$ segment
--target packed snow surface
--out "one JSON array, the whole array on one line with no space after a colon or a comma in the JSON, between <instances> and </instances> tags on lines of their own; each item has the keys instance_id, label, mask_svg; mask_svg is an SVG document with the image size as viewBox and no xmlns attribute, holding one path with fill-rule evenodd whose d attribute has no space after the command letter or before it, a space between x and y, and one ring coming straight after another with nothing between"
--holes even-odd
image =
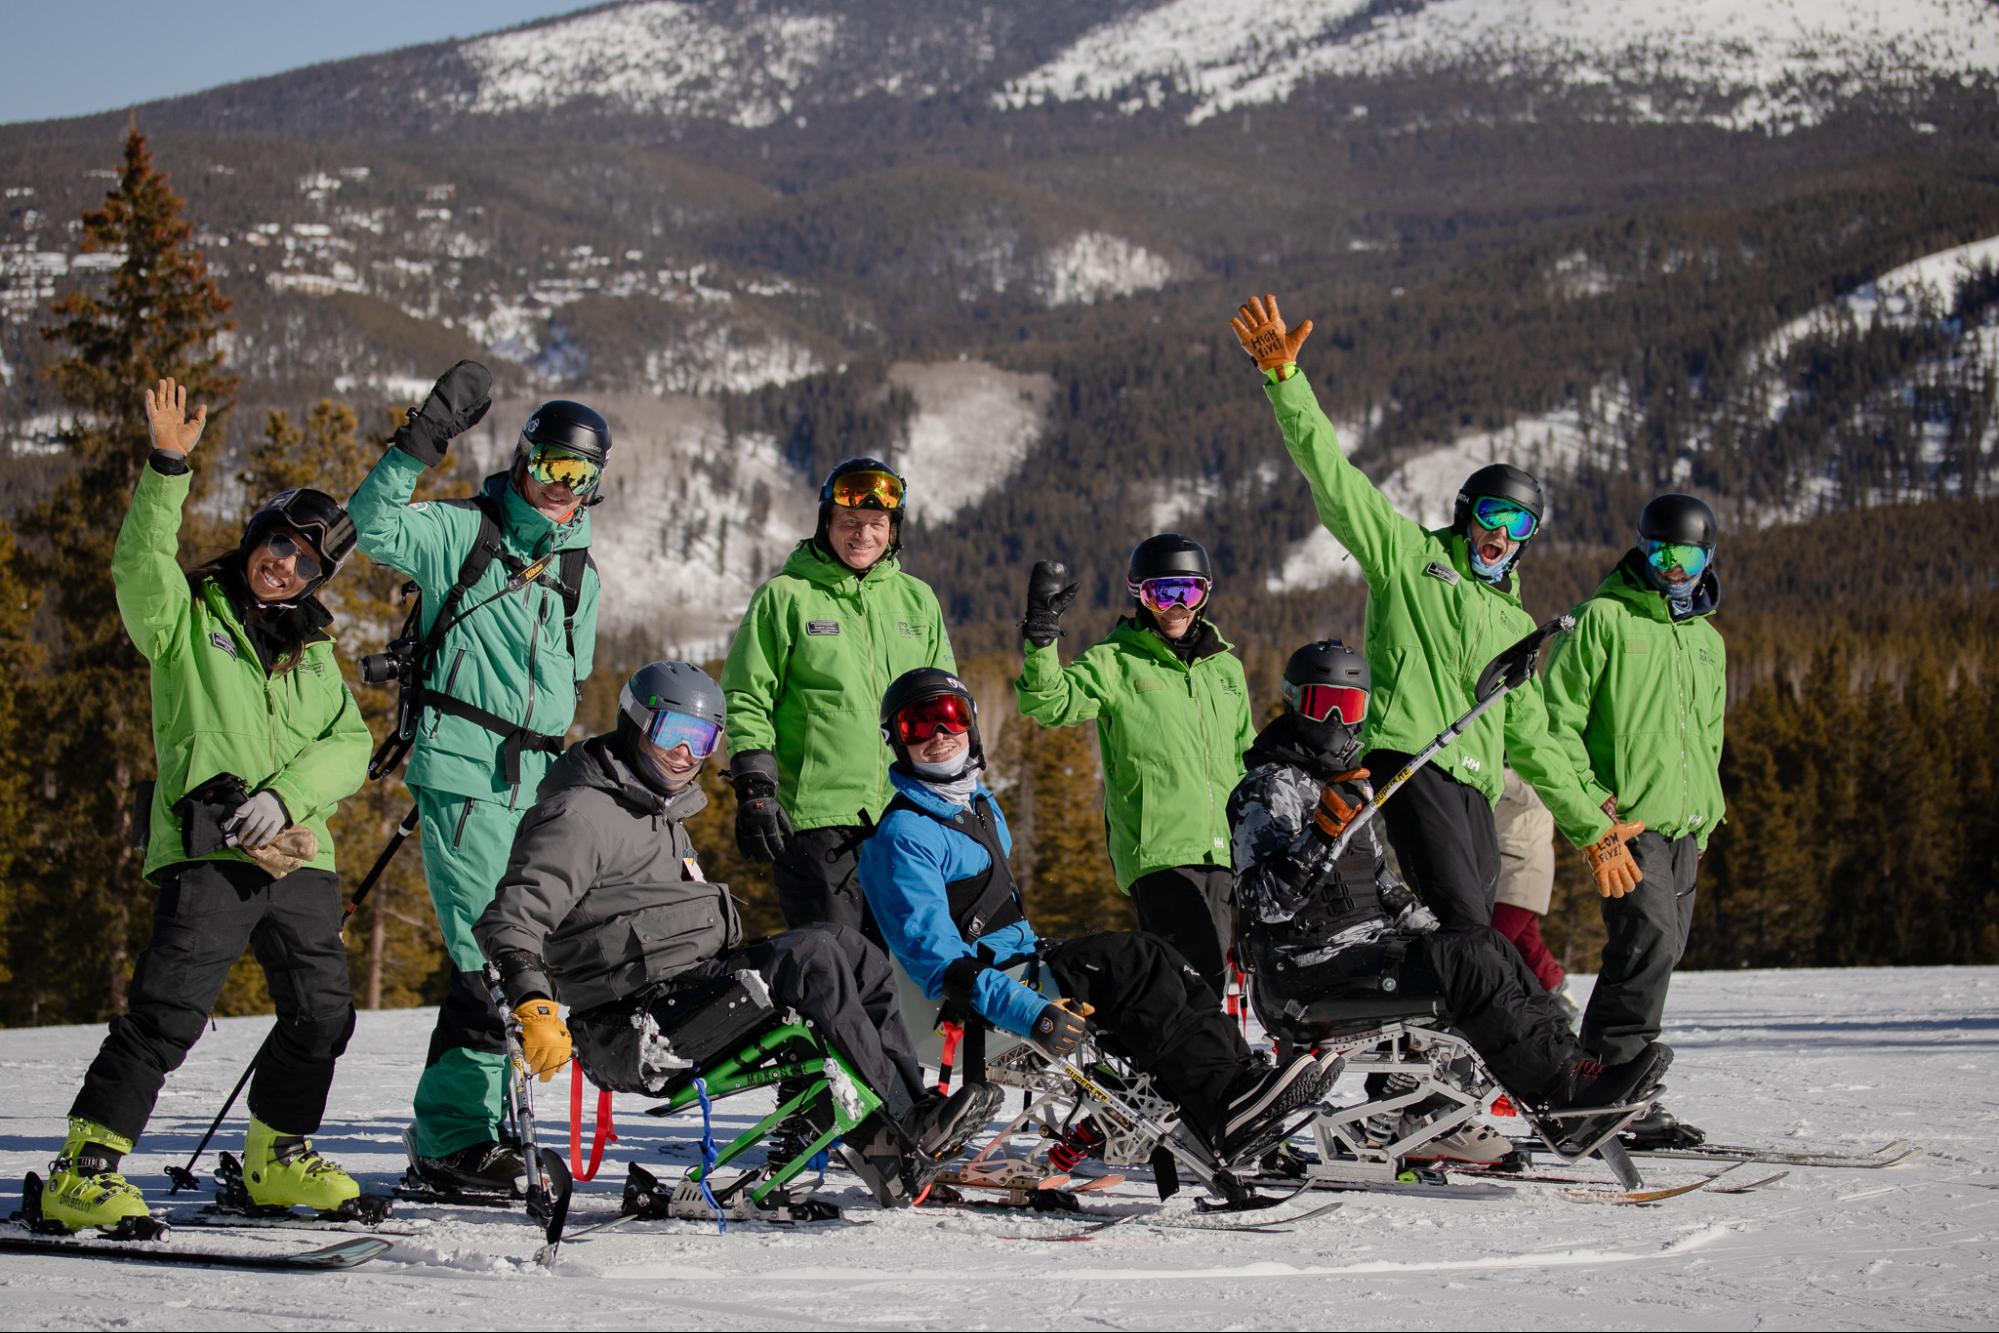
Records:
<instances>
[{"instance_id":1,"label":"packed snow surface","mask_svg":"<svg viewBox=\"0 0 1999 1333\"><path fill-rule=\"evenodd\" d=\"M1072 1234L1076 1219L1019 1213L876 1210L853 1177L835 1171L821 1195L848 1206L847 1222L789 1229L683 1221L638 1223L567 1245L552 1273L527 1262L540 1237L521 1217L485 1210L399 1205L397 1217L430 1222L370 1265L342 1275L270 1275L12 1255L0 1257L0 1327L124 1329L510 1327L1258 1327L1658 1328L1989 1327L1999 1300L1999 1166L1991 1151L1999 1090L1999 968L1696 973L1676 980L1666 1035L1678 1051L1668 1102L1720 1141L1864 1151L1903 1135L1926 1147L1913 1162L1879 1172L1800 1168L1751 1195L1690 1194L1655 1206L1607 1207L1571 1203L1556 1187L1517 1185L1504 1199L1420 1199L1347 1193L1343 1209L1282 1236L1121 1227L1087 1244L1036 1244L1015 1237ZM401 1169L399 1138L434 1013L365 1013L340 1069L320 1145L381 1191ZM6 1085L0 1171L45 1170L101 1027L0 1030ZM187 1155L271 1021L225 1018L169 1081L148 1136L126 1165L157 1206L169 1205L160 1168ZM693 1161L699 1114L663 1122L642 1115L645 1098L618 1097L620 1135L596 1181L578 1188L572 1228L613 1215L627 1160L670 1175ZM251 1250L311 1247L316 1234L228 1233L181 1227L170 1244ZM546 1139L565 1138L566 1075L539 1093ZM718 1105L717 1136L746 1127L769 1099L752 1094ZM1153 1192L1138 1179L1089 1201L1104 1213L1139 1208ZM1648 1184L1692 1180L1690 1167L1649 1163ZM216 1143L237 1151L244 1122L240 1105Z\"/></svg>"}]
</instances>

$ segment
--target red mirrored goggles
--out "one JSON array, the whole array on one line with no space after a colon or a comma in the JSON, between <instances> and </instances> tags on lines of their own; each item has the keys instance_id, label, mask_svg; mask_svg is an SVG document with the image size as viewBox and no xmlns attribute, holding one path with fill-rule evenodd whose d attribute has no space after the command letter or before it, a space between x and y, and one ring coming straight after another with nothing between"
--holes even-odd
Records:
<instances>
[{"instance_id":1,"label":"red mirrored goggles","mask_svg":"<svg viewBox=\"0 0 1999 1333\"><path fill-rule=\"evenodd\" d=\"M1367 710L1369 691L1356 687L1325 684L1308 684L1298 688L1287 682L1284 687L1285 696L1299 714L1314 722L1323 722L1336 714L1348 727L1356 727L1364 720Z\"/></svg>"},{"instance_id":2,"label":"red mirrored goggles","mask_svg":"<svg viewBox=\"0 0 1999 1333\"><path fill-rule=\"evenodd\" d=\"M916 701L897 712L893 720L897 738L904 746L929 742L940 730L954 735L967 732L975 719L970 701L956 694L944 694Z\"/></svg>"}]
</instances>

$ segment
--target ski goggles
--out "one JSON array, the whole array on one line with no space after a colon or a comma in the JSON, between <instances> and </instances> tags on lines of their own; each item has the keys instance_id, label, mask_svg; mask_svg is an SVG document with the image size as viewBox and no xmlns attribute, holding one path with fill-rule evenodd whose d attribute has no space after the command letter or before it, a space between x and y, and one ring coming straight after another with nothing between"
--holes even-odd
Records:
<instances>
[{"instance_id":1,"label":"ski goggles","mask_svg":"<svg viewBox=\"0 0 1999 1333\"><path fill-rule=\"evenodd\" d=\"M266 546L272 557L280 561L288 557L293 558L293 566L296 576L308 582L318 579L326 571L317 555L307 543L291 533L277 532L267 539Z\"/></svg>"},{"instance_id":2,"label":"ski goggles","mask_svg":"<svg viewBox=\"0 0 1999 1333\"><path fill-rule=\"evenodd\" d=\"M926 743L941 731L955 736L969 731L974 719L971 702L956 694L942 694L911 703L896 713L893 719L897 739L905 746Z\"/></svg>"},{"instance_id":3,"label":"ski goggles","mask_svg":"<svg viewBox=\"0 0 1999 1333\"><path fill-rule=\"evenodd\" d=\"M1369 691L1356 687L1317 683L1298 686L1286 681L1282 687L1284 696L1296 712L1311 721L1322 722L1335 715L1349 727L1359 726L1366 716Z\"/></svg>"},{"instance_id":4,"label":"ski goggles","mask_svg":"<svg viewBox=\"0 0 1999 1333\"><path fill-rule=\"evenodd\" d=\"M1129 591L1143 605L1157 614L1175 605L1192 611L1205 603L1212 583L1208 578L1197 576L1168 576L1143 580L1129 587Z\"/></svg>"},{"instance_id":5,"label":"ski goggles","mask_svg":"<svg viewBox=\"0 0 1999 1333\"><path fill-rule=\"evenodd\" d=\"M1706 569L1711 557L1709 550L1703 546L1692 544L1671 543L1650 539L1645 543L1646 557L1651 567L1663 576L1678 567L1689 580L1698 579Z\"/></svg>"},{"instance_id":6,"label":"ski goggles","mask_svg":"<svg viewBox=\"0 0 1999 1333\"><path fill-rule=\"evenodd\" d=\"M662 750L670 750L684 744L695 759L704 759L712 755L718 746L723 729L719 724L674 710L662 709L655 712L647 732L648 742Z\"/></svg>"},{"instance_id":7,"label":"ski goggles","mask_svg":"<svg viewBox=\"0 0 1999 1333\"><path fill-rule=\"evenodd\" d=\"M536 445L528 460L528 473L543 485L559 485L567 487L574 495L585 495L594 490L601 479L602 464L566 448L552 445Z\"/></svg>"},{"instance_id":8,"label":"ski goggles","mask_svg":"<svg viewBox=\"0 0 1999 1333\"><path fill-rule=\"evenodd\" d=\"M850 508L873 508L892 512L902 508L904 497L903 480L892 472L877 470L862 470L842 474L831 481L829 498L834 505Z\"/></svg>"},{"instance_id":9,"label":"ski goggles","mask_svg":"<svg viewBox=\"0 0 1999 1333\"><path fill-rule=\"evenodd\" d=\"M1474 520L1481 528L1503 532L1514 541L1523 542L1530 538L1538 526L1538 520L1535 514L1514 502L1496 497L1480 497L1473 501L1472 512Z\"/></svg>"}]
</instances>

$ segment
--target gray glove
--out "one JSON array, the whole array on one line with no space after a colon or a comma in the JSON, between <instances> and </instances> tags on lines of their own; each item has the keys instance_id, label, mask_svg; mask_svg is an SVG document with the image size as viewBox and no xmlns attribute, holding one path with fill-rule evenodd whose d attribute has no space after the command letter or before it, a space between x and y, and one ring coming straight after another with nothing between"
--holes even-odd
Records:
<instances>
[{"instance_id":1,"label":"gray glove","mask_svg":"<svg viewBox=\"0 0 1999 1333\"><path fill-rule=\"evenodd\" d=\"M490 407L491 373L482 363L462 359L438 379L420 409L412 412L408 421L396 434L392 443L430 467L442 464L448 442L478 422Z\"/></svg>"},{"instance_id":2,"label":"gray glove","mask_svg":"<svg viewBox=\"0 0 1999 1333\"><path fill-rule=\"evenodd\" d=\"M1420 902L1413 902L1396 917L1394 924L1398 932L1417 935L1433 933L1440 928L1440 922L1430 908Z\"/></svg>"},{"instance_id":3,"label":"gray glove","mask_svg":"<svg viewBox=\"0 0 1999 1333\"><path fill-rule=\"evenodd\" d=\"M265 789L253 795L230 815L222 827L232 843L243 848L259 848L272 841L290 825L290 818L282 800L273 792Z\"/></svg>"}]
</instances>

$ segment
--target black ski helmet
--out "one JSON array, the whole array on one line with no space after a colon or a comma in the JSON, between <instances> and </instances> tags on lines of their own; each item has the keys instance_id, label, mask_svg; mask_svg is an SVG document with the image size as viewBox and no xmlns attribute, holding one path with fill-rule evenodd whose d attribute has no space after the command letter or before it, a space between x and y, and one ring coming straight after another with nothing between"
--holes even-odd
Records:
<instances>
[{"instance_id":1,"label":"black ski helmet","mask_svg":"<svg viewBox=\"0 0 1999 1333\"><path fill-rule=\"evenodd\" d=\"M542 404L526 419L517 442L512 468L517 480L536 446L551 445L569 450L598 464L600 469L607 467L612 445L610 428L604 418L593 409L571 400L552 400ZM601 482L587 502L594 503L601 495Z\"/></svg>"},{"instance_id":2,"label":"black ski helmet","mask_svg":"<svg viewBox=\"0 0 1999 1333\"><path fill-rule=\"evenodd\" d=\"M617 739L626 759L654 788L665 789L664 775L652 764L649 748L639 742L650 734L657 715L665 710L681 713L723 727L726 716L725 700L719 685L699 667L685 661L656 661L640 667L625 683L619 693Z\"/></svg>"},{"instance_id":3,"label":"black ski helmet","mask_svg":"<svg viewBox=\"0 0 1999 1333\"><path fill-rule=\"evenodd\" d=\"M977 721L976 701L963 681L951 672L936 667L922 667L905 672L892 682L882 699L879 719L881 734L895 756L894 764L908 774L915 776L907 748L897 738L894 718L906 708L927 699L949 694L962 698L968 707L970 718L968 733L969 745L966 764L955 777L985 767L985 758Z\"/></svg>"},{"instance_id":4,"label":"black ski helmet","mask_svg":"<svg viewBox=\"0 0 1999 1333\"><path fill-rule=\"evenodd\" d=\"M291 527L312 543L323 567L320 577L309 582L300 596L300 601L326 583L355 548L357 537L356 527L343 506L329 494L312 488L290 488L277 493L258 507L246 524L238 551L244 558L267 538L272 528L282 524Z\"/></svg>"},{"instance_id":5,"label":"black ski helmet","mask_svg":"<svg viewBox=\"0 0 1999 1333\"><path fill-rule=\"evenodd\" d=\"M1453 520L1453 530L1468 537L1473 505L1478 498L1491 497L1511 501L1535 516L1537 529L1527 540L1539 535L1539 524L1546 514L1542 487L1536 478L1522 469L1503 463L1493 463L1479 469L1467 478L1456 497Z\"/></svg>"},{"instance_id":6,"label":"black ski helmet","mask_svg":"<svg viewBox=\"0 0 1999 1333\"><path fill-rule=\"evenodd\" d=\"M830 552L829 529L834 503L835 482L840 478L853 473L871 471L883 472L894 478L901 493L901 502L890 508L872 495L855 507L888 512L891 524L890 540L882 558L893 556L901 550L902 524L908 501L907 480L886 463L871 457L854 457L841 461L827 474L820 489L816 541Z\"/></svg>"},{"instance_id":7,"label":"black ski helmet","mask_svg":"<svg viewBox=\"0 0 1999 1333\"><path fill-rule=\"evenodd\" d=\"M1213 580L1212 569L1208 552L1202 544L1178 533L1161 533L1146 539L1133 548L1128 561L1127 585L1132 596L1136 597L1138 585L1147 579L1177 576L1197 576Z\"/></svg>"},{"instance_id":8,"label":"black ski helmet","mask_svg":"<svg viewBox=\"0 0 1999 1333\"><path fill-rule=\"evenodd\" d=\"M1712 553L1718 537L1719 523L1713 509L1698 498L1682 494L1667 494L1656 497L1644 506L1636 528L1641 539L1700 546Z\"/></svg>"},{"instance_id":9,"label":"black ski helmet","mask_svg":"<svg viewBox=\"0 0 1999 1333\"><path fill-rule=\"evenodd\" d=\"M1325 755L1336 769L1350 769L1360 756L1360 725L1348 725L1337 713L1316 721L1304 715L1299 708L1305 689L1313 685L1341 686L1371 693L1371 669L1363 653L1335 638L1308 643L1297 649L1288 659L1282 677L1282 692L1287 713L1291 714L1300 738Z\"/></svg>"}]
</instances>

